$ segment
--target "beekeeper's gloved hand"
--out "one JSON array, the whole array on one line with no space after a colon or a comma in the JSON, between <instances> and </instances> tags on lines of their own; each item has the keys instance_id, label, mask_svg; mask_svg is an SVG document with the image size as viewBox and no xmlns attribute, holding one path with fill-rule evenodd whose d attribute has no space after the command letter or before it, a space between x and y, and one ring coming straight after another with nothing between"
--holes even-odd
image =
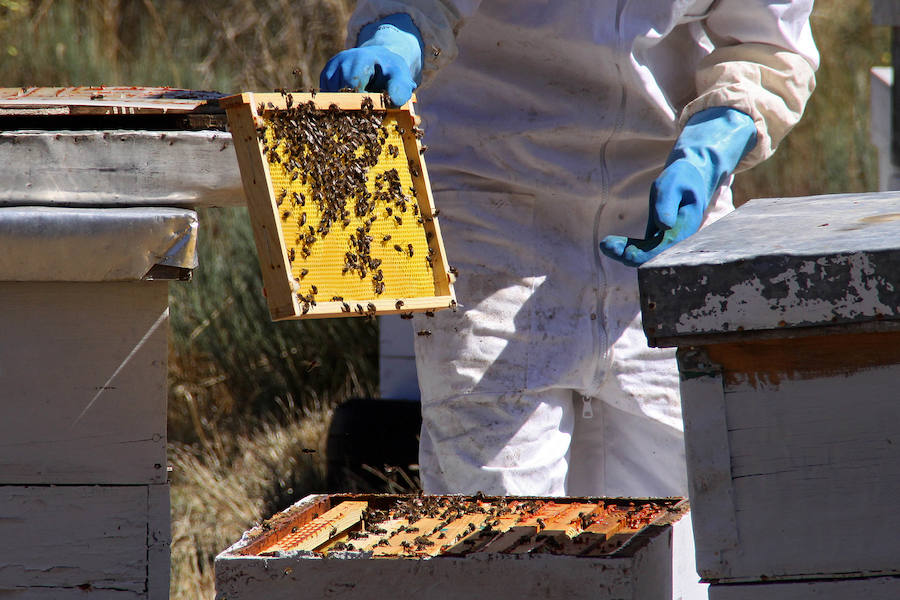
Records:
<instances>
[{"instance_id":1,"label":"beekeeper's gloved hand","mask_svg":"<svg viewBox=\"0 0 900 600\"><path fill-rule=\"evenodd\" d=\"M387 92L393 103L399 106L407 102L420 81L424 46L420 32L408 14L397 13L362 28L357 39L357 47L340 52L327 63L320 75L320 87L322 91L333 92L349 87L356 91Z\"/></svg>"},{"instance_id":2,"label":"beekeeper's gloved hand","mask_svg":"<svg viewBox=\"0 0 900 600\"><path fill-rule=\"evenodd\" d=\"M608 236L601 241L600 248L604 254L629 266L637 266L649 260L664 250L698 231L711 198L723 180L732 173L740 161L756 144L756 128L751 117L735 108L715 107L697 113L690 118L677 140L661 175L653 182L650 192L650 214L644 239Z\"/></svg>"}]
</instances>

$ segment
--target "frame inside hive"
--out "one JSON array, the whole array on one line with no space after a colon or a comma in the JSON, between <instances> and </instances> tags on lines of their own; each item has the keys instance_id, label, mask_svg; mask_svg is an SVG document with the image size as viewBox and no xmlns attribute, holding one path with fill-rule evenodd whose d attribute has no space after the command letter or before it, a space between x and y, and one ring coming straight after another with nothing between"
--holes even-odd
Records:
<instances>
[{"instance_id":1,"label":"frame inside hive","mask_svg":"<svg viewBox=\"0 0 900 600\"><path fill-rule=\"evenodd\" d=\"M338 555L380 558L426 558L440 556L465 556L477 554L550 554L585 557L626 556L655 528L678 520L688 509L687 502L680 498L644 499L426 496L360 495L336 494L309 497L265 522L250 534L248 541L236 553L243 556L273 556L305 550L316 556Z\"/></svg>"},{"instance_id":2,"label":"frame inside hive","mask_svg":"<svg viewBox=\"0 0 900 600\"><path fill-rule=\"evenodd\" d=\"M255 237L269 309L273 319L367 315L432 311L455 306L452 282L416 128L418 121L410 102L400 108L389 108L382 95L358 93L246 93L221 100L228 114ZM369 118L377 122L377 143L358 141L373 131ZM305 118L320 119L311 129L298 122ZM288 142L284 142L286 127L295 125ZM338 152L322 152L321 147L338 148Z\"/></svg>"}]
</instances>

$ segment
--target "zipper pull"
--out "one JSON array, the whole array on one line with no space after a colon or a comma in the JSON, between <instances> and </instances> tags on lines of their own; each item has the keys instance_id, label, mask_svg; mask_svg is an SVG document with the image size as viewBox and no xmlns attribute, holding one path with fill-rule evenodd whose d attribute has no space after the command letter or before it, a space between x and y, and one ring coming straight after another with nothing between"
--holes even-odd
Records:
<instances>
[{"instance_id":1,"label":"zipper pull","mask_svg":"<svg viewBox=\"0 0 900 600\"><path fill-rule=\"evenodd\" d=\"M594 417L592 406L592 399L589 397L582 397L583 404L582 417L585 419L590 419Z\"/></svg>"}]
</instances>

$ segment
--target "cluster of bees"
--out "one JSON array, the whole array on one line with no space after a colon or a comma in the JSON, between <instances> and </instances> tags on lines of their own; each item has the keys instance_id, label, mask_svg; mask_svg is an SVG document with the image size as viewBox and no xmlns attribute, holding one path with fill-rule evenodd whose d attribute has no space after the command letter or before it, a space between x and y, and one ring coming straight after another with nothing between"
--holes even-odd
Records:
<instances>
[{"instance_id":1,"label":"cluster of bees","mask_svg":"<svg viewBox=\"0 0 900 600\"><path fill-rule=\"evenodd\" d=\"M389 135L383 123L384 113L375 110L371 98L364 98L360 110L341 111L334 103L327 110L319 109L312 101L295 104L290 93L284 92L287 109L275 110L273 105L259 107L265 123L256 130L266 159L271 164L281 164L291 182L299 180L308 192L289 191L286 187L276 194L276 200L283 222L295 217L299 232L288 257L291 262L309 257L316 242L326 237L336 227L349 234L342 273L358 275L362 280L369 276L375 295L381 295L385 289L382 259L371 256L373 245L389 246L391 235L379 236L377 241L370 230L377 219L390 219L399 227L405 219L414 218L421 224L432 219L420 214L414 187L404 190L396 168L374 175L372 193L367 188L368 171L378 163ZM316 304L317 287L309 285L307 293L296 291L304 315ZM318 222L311 222L303 208L311 201L318 209ZM415 254L412 245L393 244L395 251L411 257ZM387 153L393 158L399 157L399 148L388 143ZM430 246L425 261L431 269L434 251ZM302 269L295 281L298 286L309 270ZM375 313L372 304L364 310L359 306L359 314ZM421 129L413 128L416 137L422 137ZM344 313L352 310L349 304L343 303ZM410 171L416 176L415 166L410 159ZM360 225L350 230L353 219ZM425 235L430 242L433 234L429 232Z\"/></svg>"}]
</instances>

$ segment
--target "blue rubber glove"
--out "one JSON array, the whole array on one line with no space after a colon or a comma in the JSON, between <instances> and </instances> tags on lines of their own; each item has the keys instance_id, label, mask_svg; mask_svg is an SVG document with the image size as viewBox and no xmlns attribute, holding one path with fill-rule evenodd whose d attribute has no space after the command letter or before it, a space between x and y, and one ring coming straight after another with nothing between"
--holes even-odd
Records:
<instances>
[{"instance_id":1,"label":"blue rubber glove","mask_svg":"<svg viewBox=\"0 0 900 600\"><path fill-rule=\"evenodd\" d=\"M333 92L349 87L356 91L387 92L394 104L398 106L405 104L421 80L424 45L419 31L408 14L398 13L386 17L380 21L362 27L357 39L357 47L340 52L327 63L320 75L320 87L322 91Z\"/></svg>"},{"instance_id":2,"label":"blue rubber glove","mask_svg":"<svg viewBox=\"0 0 900 600\"><path fill-rule=\"evenodd\" d=\"M735 108L715 107L697 113L689 119L667 160L665 169L653 183L650 192L650 212L645 239L608 236L601 241L600 248L604 254L629 266L638 266L699 230L711 198L723 180L732 173L740 161L756 144L756 127L751 117Z\"/></svg>"}]
</instances>

